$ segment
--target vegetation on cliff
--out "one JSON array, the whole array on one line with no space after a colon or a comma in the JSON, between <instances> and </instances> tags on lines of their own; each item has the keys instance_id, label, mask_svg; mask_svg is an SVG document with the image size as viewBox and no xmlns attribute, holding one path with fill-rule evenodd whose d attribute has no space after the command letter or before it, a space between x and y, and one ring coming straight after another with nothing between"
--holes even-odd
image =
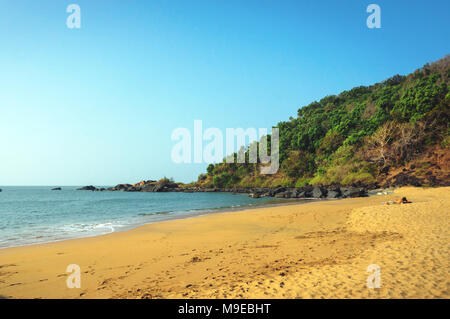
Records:
<instances>
[{"instance_id":1,"label":"vegetation on cliff","mask_svg":"<svg viewBox=\"0 0 450 319\"><path fill-rule=\"evenodd\" d=\"M396 75L382 82L369 86L360 86L336 95L328 96L299 109L296 117L277 124L280 135L280 169L276 175L260 175L259 170L261 163L253 164L228 164L224 162L208 166L206 173L199 176L196 186L225 188L240 187L300 187L306 184L315 185L327 185L337 183L344 185L357 184L368 184L393 185L398 184L445 185L449 184L449 149L450 145L449 130L450 100L449 86L450 72L450 55L424 67L406 76Z\"/></svg>"}]
</instances>

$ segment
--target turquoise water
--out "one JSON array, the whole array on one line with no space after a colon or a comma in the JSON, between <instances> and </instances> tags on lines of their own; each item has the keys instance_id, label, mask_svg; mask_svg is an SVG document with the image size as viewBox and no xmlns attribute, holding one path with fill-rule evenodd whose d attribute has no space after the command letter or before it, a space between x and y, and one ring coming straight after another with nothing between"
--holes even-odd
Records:
<instances>
[{"instance_id":1,"label":"turquoise water","mask_svg":"<svg viewBox=\"0 0 450 319\"><path fill-rule=\"evenodd\" d=\"M142 193L77 191L75 187L62 187L62 191L51 191L51 187L0 187L4 191L0 192L0 248L26 245L99 235L132 228L144 224L173 219L190 217L204 214L227 208L241 208L266 204L275 200L271 198L252 199L245 194L234 195L229 193Z\"/></svg>"}]
</instances>

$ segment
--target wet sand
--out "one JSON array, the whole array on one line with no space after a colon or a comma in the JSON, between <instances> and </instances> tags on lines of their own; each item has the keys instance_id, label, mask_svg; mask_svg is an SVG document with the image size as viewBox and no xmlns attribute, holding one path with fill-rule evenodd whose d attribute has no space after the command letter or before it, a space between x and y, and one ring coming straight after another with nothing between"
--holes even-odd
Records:
<instances>
[{"instance_id":1,"label":"wet sand","mask_svg":"<svg viewBox=\"0 0 450 319\"><path fill-rule=\"evenodd\" d=\"M389 195L262 208L223 213L146 225L132 230L95 237L31 246L0 250L0 296L7 298L450 298L450 236L449 200L450 188L401 188ZM81 288L67 288L66 280L69 275L65 270L70 263L81 267ZM380 266L381 288L367 288L367 267L373 264ZM405 196L413 203L400 205L382 205L381 203Z\"/></svg>"}]
</instances>

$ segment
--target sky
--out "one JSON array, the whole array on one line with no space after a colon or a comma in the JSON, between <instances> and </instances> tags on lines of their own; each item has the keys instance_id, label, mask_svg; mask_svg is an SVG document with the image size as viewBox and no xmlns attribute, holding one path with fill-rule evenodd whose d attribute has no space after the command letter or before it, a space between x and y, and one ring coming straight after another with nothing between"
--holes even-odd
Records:
<instances>
[{"instance_id":1,"label":"sky","mask_svg":"<svg viewBox=\"0 0 450 319\"><path fill-rule=\"evenodd\" d=\"M208 164L173 163L170 153L176 142L171 140L171 133L180 126L193 132L194 120L202 120L204 128L268 128L297 114L297 109L314 101L356 86L373 84L396 74L407 74L429 62L435 61L450 53L449 1L375 0L320 1L228 0L121 0L52 0L0 0L0 186L15 185L113 185L168 176L183 182L195 181ZM368 29L366 7L372 3L378 4L381 9L381 28ZM66 7L77 3L81 9L81 28L68 29Z\"/></svg>"}]
</instances>

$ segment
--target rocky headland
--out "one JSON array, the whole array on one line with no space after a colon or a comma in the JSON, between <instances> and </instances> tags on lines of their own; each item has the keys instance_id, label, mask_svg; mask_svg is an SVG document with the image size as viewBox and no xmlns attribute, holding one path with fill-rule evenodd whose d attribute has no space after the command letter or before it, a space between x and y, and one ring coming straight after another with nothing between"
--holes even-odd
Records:
<instances>
[{"instance_id":1,"label":"rocky headland","mask_svg":"<svg viewBox=\"0 0 450 319\"><path fill-rule=\"evenodd\" d=\"M249 188L240 187L228 188L208 188L186 185L181 183L177 183L167 179L163 179L159 181L148 180L133 184L119 184L113 187L105 188L98 188L91 185L80 188L77 190L96 191L112 191L135 192L183 192L187 193L202 192L215 192L242 193L247 194L253 198L267 197L284 198L345 198L362 197L367 196L369 190L377 188L376 185L367 186L363 185L343 186L338 184L325 186L315 186L307 185L298 188L278 187L271 187Z\"/></svg>"}]
</instances>

